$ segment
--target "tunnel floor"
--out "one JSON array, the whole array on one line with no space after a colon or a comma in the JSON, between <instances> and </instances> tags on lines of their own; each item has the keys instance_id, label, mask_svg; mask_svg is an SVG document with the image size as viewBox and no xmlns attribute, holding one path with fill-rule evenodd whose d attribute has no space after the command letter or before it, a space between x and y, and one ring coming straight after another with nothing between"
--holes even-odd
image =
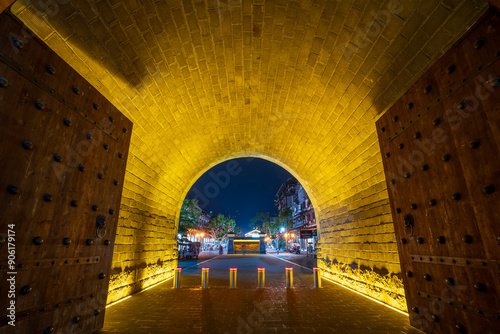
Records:
<instances>
[{"instance_id":1,"label":"tunnel floor","mask_svg":"<svg viewBox=\"0 0 500 334\"><path fill-rule=\"evenodd\" d=\"M172 279L110 307L106 311L104 328L99 333L236 333L240 334L253 333L423 333L409 325L408 317L344 288L323 279L321 289L313 289L313 281L312 268L316 261L304 255L281 254L278 259L274 254L250 256L203 254L198 261L193 260L178 263L182 268L181 289L174 289ZM266 289L257 289L257 267L266 267ZM209 289L200 289L202 267L210 268ZM237 267L237 289L229 289L229 267ZM285 289L286 280L285 267L293 267L294 289Z\"/></svg>"}]
</instances>

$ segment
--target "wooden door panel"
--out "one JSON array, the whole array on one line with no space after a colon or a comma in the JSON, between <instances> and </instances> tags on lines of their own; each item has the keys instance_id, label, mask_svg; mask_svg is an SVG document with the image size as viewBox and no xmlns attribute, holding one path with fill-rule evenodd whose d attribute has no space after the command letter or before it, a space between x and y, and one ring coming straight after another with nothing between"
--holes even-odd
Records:
<instances>
[{"instance_id":1,"label":"wooden door panel","mask_svg":"<svg viewBox=\"0 0 500 334\"><path fill-rule=\"evenodd\" d=\"M481 237L487 257L491 257L498 247L497 237L500 233L500 226L494 222L500 221L500 211L494 206L499 202L498 195L494 191L494 185L500 178L500 157L496 154L490 154L499 151L487 115L493 112L489 105L500 102L500 94L478 94L477 90L485 83L474 80L460 89L447 100L443 102L447 107L448 114L453 114L449 118L461 119L452 125L452 133L456 146L459 150L460 161L473 206L476 219L478 223ZM499 63L481 73L480 77L487 78L500 69ZM460 110L461 106L465 109Z\"/></svg>"},{"instance_id":2,"label":"wooden door panel","mask_svg":"<svg viewBox=\"0 0 500 334\"><path fill-rule=\"evenodd\" d=\"M430 333L476 332L494 333L500 324L499 278L500 266L499 184L500 176L500 119L498 115L500 97L498 79L500 67L500 19L498 12L492 8L392 106L377 122L377 127L391 205L411 325Z\"/></svg>"},{"instance_id":3,"label":"wooden door panel","mask_svg":"<svg viewBox=\"0 0 500 334\"><path fill-rule=\"evenodd\" d=\"M92 333L102 327L115 234L132 125L124 116L75 71L10 16L3 13L0 17L0 61L0 77L8 80L8 84L0 88L0 197L3 215L0 234L6 236L9 224L15 224L16 238L15 268L9 268L6 262L0 263L2 278L0 293L7 295L8 285L5 281L9 271L16 271L16 322L15 333L42 332L53 327L55 333ZM0 327L0 333L11 333L13 328L7 324L8 318L4 313ZM0 249L3 261L7 258L7 243L2 243ZM5 311L10 301L2 298L0 305ZM14 38L22 40L22 44L14 42ZM100 222L105 228L96 228ZM10 186L17 186L15 192Z\"/></svg>"}]
</instances>

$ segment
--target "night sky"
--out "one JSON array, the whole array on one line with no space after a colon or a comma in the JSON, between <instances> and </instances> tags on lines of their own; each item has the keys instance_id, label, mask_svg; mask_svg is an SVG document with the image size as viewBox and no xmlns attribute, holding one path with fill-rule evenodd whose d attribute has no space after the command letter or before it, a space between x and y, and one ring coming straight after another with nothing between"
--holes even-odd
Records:
<instances>
[{"instance_id":1,"label":"night sky","mask_svg":"<svg viewBox=\"0 0 500 334\"><path fill-rule=\"evenodd\" d=\"M250 231L249 221L256 211L267 211L273 214L278 214L277 208L274 204L275 196L282 183L293 176L281 167L269 161L257 158L239 158L224 162L214 167L208 171L197 180L188 193L187 198L195 198L199 200L199 205L202 209L215 215L220 213L234 217L239 210L239 215L235 218L237 225L242 228L243 233Z\"/></svg>"}]
</instances>

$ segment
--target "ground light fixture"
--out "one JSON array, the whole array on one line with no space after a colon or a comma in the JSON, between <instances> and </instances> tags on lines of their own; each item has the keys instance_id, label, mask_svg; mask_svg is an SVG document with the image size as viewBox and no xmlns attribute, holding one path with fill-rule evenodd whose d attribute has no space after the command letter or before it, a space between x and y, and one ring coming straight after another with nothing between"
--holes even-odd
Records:
<instances>
[{"instance_id":1,"label":"ground light fixture","mask_svg":"<svg viewBox=\"0 0 500 334\"><path fill-rule=\"evenodd\" d=\"M286 269L286 288L288 289L292 289L293 287L293 268L289 267L288 267L284 269Z\"/></svg>"},{"instance_id":2,"label":"ground light fixture","mask_svg":"<svg viewBox=\"0 0 500 334\"><path fill-rule=\"evenodd\" d=\"M152 285L148 287L141 291L139 292L143 292L153 288L156 287L156 286L166 282L167 281L173 278L173 276L170 277L162 281Z\"/></svg>"},{"instance_id":3,"label":"ground light fixture","mask_svg":"<svg viewBox=\"0 0 500 334\"><path fill-rule=\"evenodd\" d=\"M114 302L107 305L106 304L106 308L108 308L119 303L124 301L132 297L133 296L129 296L125 297L119 300Z\"/></svg>"},{"instance_id":4,"label":"ground light fixture","mask_svg":"<svg viewBox=\"0 0 500 334\"><path fill-rule=\"evenodd\" d=\"M138 294L142 293L157 286L166 282L174 277L175 276L170 276L170 277L166 279L152 285L142 290L137 293ZM121 299L106 305L106 308L108 308L115 305L132 297L133 296L128 296Z\"/></svg>"},{"instance_id":5,"label":"ground light fixture","mask_svg":"<svg viewBox=\"0 0 500 334\"><path fill-rule=\"evenodd\" d=\"M258 268L258 287L259 289L263 289L265 286L265 268Z\"/></svg>"},{"instance_id":6,"label":"ground light fixture","mask_svg":"<svg viewBox=\"0 0 500 334\"><path fill-rule=\"evenodd\" d=\"M230 268L230 282L229 286L231 289L235 289L237 286L237 268Z\"/></svg>"},{"instance_id":7,"label":"ground light fixture","mask_svg":"<svg viewBox=\"0 0 500 334\"><path fill-rule=\"evenodd\" d=\"M202 272L201 283L202 289L206 289L208 288L209 274L209 268L202 268Z\"/></svg>"},{"instance_id":8,"label":"ground light fixture","mask_svg":"<svg viewBox=\"0 0 500 334\"><path fill-rule=\"evenodd\" d=\"M179 267L174 269L174 276L173 287L176 288L180 288L181 286L181 272L182 268Z\"/></svg>"},{"instance_id":9,"label":"ground light fixture","mask_svg":"<svg viewBox=\"0 0 500 334\"><path fill-rule=\"evenodd\" d=\"M321 283L320 268L316 267L313 267L314 283L314 288L321 288Z\"/></svg>"},{"instance_id":10,"label":"ground light fixture","mask_svg":"<svg viewBox=\"0 0 500 334\"><path fill-rule=\"evenodd\" d=\"M355 290L343 285L336 282L331 279L327 278L328 277L323 276L323 278L330 282L335 284L341 287L351 291L359 295L369 299L379 304L398 312L404 315L409 316L409 314L394 307L382 302L367 295L359 292Z\"/></svg>"}]
</instances>

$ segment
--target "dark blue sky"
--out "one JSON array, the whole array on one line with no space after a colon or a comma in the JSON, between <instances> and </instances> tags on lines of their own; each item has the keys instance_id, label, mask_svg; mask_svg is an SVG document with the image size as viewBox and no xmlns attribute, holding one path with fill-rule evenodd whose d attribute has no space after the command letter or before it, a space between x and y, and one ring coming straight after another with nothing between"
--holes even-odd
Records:
<instances>
[{"instance_id":1,"label":"dark blue sky","mask_svg":"<svg viewBox=\"0 0 500 334\"><path fill-rule=\"evenodd\" d=\"M197 180L188 193L187 198L195 198L199 200L199 204L202 209L208 212L212 211L214 215L220 213L227 215L229 211L232 217L239 211L236 221L237 225L241 227L244 233L251 230L249 223L250 219L256 211L266 211L278 214L277 209L274 203L275 196L282 183L293 176L281 167L269 161L257 158L240 158L227 161L212 168Z\"/></svg>"}]
</instances>

